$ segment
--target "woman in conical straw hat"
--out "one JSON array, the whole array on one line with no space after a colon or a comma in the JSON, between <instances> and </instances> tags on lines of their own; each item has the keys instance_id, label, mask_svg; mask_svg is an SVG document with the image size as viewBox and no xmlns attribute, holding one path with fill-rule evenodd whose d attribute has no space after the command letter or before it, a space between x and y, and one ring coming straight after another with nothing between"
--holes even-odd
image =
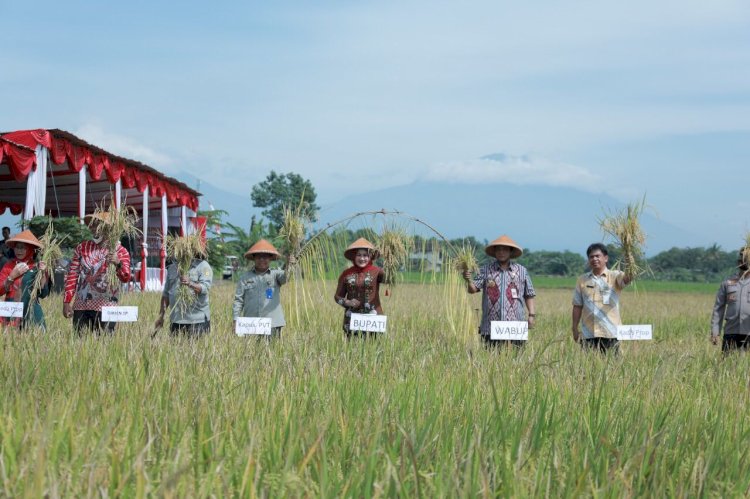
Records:
<instances>
[{"instance_id":1,"label":"woman in conical straw hat","mask_svg":"<svg viewBox=\"0 0 750 499\"><path fill-rule=\"evenodd\" d=\"M348 338L359 333L350 331L349 324L351 313L370 314L383 314L379 296L379 285L384 281L384 271L372 263L380 254L371 242L364 238L359 238L350 245L344 252L344 256L354 264L350 267L343 271L338 280L338 285L334 297L335 301L345 309L343 330Z\"/></svg>"},{"instance_id":2,"label":"woman in conical straw hat","mask_svg":"<svg viewBox=\"0 0 750 499\"><path fill-rule=\"evenodd\" d=\"M482 292L482 317L479 332L486 346L495 346L500 344L522 346L524 341L491 340L490 333L492 321L528 321L529 329L535 325L535 292L526 268L512 260L524 254L522 248L507 235L502 235L490 243L485 249L485 253L492 258L490 262L482 266L476 276L465 270L463 276L467 283L467 292L472 293Z\"/></svg>"},{"instance_id":3,"label":"woman in conical straw hat","mask_svg":"<svg viewBox=\"0 0 750 499\"><path fill-rule=\"evenodd\" d=\"M253 269L243 274L237 284L233 305L234 328L239 317L259 317L272 319L272 337L280 337L282 329L285 325L285 319L280 300L280 289L287 281L287 273L283 269L270 269L270 261L279 259L281 255L273 245L265 239L261 239L252 246L243 256L255 263ZM285 269L296 262L294 255L289 255Z\"/></svg>"},{"instance_id":4,"label":"woman in conical straw hat","mask_svg":"<svg viewBox=\"0 0 750 499\"><path fill-rule=\"evenodd\" d=\"M15 256L0 269L0 296L4 296L6 301L23 302L24 311L22 318L0 318L0 323L18 326L22 329L29 323L45 328L44 314L38 300L49 296L49 270L44 262L37 264L36 259L36 254L43 246L30 230L26 230L8 239L6 243L14 252ZM42 286L36 296L32 297L33 284L38 272L43 272Z\"/></svg>"}]
</instances>

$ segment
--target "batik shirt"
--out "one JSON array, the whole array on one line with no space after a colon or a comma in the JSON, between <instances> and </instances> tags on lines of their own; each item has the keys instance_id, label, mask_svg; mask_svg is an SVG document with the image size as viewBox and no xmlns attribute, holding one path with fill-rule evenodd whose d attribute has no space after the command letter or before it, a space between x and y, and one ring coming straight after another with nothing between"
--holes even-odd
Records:
<instances>
[{"instance_id":1,"label":"batik shirt","mask_svg":"<svg viewBox=\"0 0 750 499\"><path fill-rule=\"evenodd\" d=\"M482 318L480 328L480 334L484 336L490 335L492 321L526 321L525 299L534 297L536 294L526 268L516 262L510 262L508 268L503 270L497 260L493 260L492 262L481 267L478 274L473 280L474 287L483 291L482 298Z\"/></svg>"},{"instance_id":2,"label":"batik shirt","mask_svg":"<svg viewBox=\"0 0 750 499\"><path fill-rule=\"evenodd\" d=\"M607 269L599 276L595 276L591 271L578 278L573 297L573 305L582 307L582 331L584 339L603 338L617 338L617 326L622 324L620 316L619 305L620 293L625 286L625 274L621 271Z\"/></svg>"},{"instance_id":3,"label":"batik shirt","mask_svg":"<svg viewBox=\"0 0 750 499\"><path fill-rule=\"evenodd\" d=\"M107 280L107 271L109 251L104 245L91 241L85 241L78 245L74 253L65 283L64 303L70 303L75 296L74 310L88 310L101 311L103 306L115 306L119 298L120 284L111 285ZM116 272L117 277L120 282L128 282L130 278L130 257L126 249L118 243L116 251L120 261L120 265Z\"/></svg>"}]
</instances>

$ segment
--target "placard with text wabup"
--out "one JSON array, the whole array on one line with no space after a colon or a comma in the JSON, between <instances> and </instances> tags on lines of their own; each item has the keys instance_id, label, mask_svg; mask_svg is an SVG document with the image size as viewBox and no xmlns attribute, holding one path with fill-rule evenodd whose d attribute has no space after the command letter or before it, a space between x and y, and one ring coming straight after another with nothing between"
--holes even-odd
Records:
<instances>
[{"instance_id":1,"label":"placard with text wabup","mask_svg":"<svg viewBox=\"0 0 750 499\"><path fill-rule=\"evenodd\" d=\"M528 341L528 322L524 321L491 321L490 340L507 340Z\"/></svg>"},{"instance_id":2,"label":"placard with text wabup","mask_svg":"<svg viewBox=\"0 0 750 499\"><path fill-rule=\"evenodd\" d=\"M652 325L648 324L649 325L622 325L618 326L617 335L617 339L621 341L636 340L652 340Z\"/></svg>"},{"instance_id":3,"label":"placard with text wabup","mask_svg":"<svg viewBox=\"0 0 750 499\"><path fill-rule=\"evenodd\" d=\"M239 336L261 335L265 335L267 336L272 334L272 318L248 317L238 317L236 320L235 333Z\"/></svg>"},{"instance_id":4,"label":"placard with text wabup","mask_svg":"<svg viewBox=\"0 0 750 499\"><path fill-rule=\"evenodd\" d=\"M350 331L356 331L380 333L386 333L387 321L387 316L383 315L365 314L360 314L352 313L350 319L349 328L350 326Z\"/></svg>"}]
</instances>

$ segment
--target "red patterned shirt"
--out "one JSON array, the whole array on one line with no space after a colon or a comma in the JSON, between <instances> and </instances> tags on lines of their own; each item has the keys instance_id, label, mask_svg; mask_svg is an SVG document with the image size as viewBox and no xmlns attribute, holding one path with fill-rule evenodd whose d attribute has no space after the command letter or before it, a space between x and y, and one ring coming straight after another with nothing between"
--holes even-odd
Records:
<instances>
[{"instance_id":1,"label":"red patterned shirt","mask_svg":"<svg viewBox=\"0 0 750 499\"><path fill-rule=\"evenodd\" d=\"M85 241L78 245L75 251L66 280L65 286L64 303L70 303L75 296L74 310L90 310L101 311L102 306L112 306L117 304L120 290L120 285L112 286L107 282L106 274L108 250L104 245L91 241ZM118 243L116 251L121 264L117 271L117 277L122 282L128 282L130 278L130 257L126 249Z\"/></svg>"}]
</instances>

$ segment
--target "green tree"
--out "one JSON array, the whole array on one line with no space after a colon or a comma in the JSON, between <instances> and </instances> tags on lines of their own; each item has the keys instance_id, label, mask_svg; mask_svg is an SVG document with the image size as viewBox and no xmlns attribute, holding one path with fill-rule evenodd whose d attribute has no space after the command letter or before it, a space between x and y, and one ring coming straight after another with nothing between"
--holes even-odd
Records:
<instances>
[{"instance_id":1,"label":"green tree","mask_svg":"<svg viewBox=\"0 0 750 499\"><path fill-rule=\"evenodd\" d=\"M316 221L319 208L315 203L316 193L312 183L296 173L279 174L272 170L265 180L252 187L251 198L255 207L264 208L262 214L267 218L277 231L283 225L284 207L297 207L302 201L302 216L312 221Z\"/></svg>"}]
</instances>

